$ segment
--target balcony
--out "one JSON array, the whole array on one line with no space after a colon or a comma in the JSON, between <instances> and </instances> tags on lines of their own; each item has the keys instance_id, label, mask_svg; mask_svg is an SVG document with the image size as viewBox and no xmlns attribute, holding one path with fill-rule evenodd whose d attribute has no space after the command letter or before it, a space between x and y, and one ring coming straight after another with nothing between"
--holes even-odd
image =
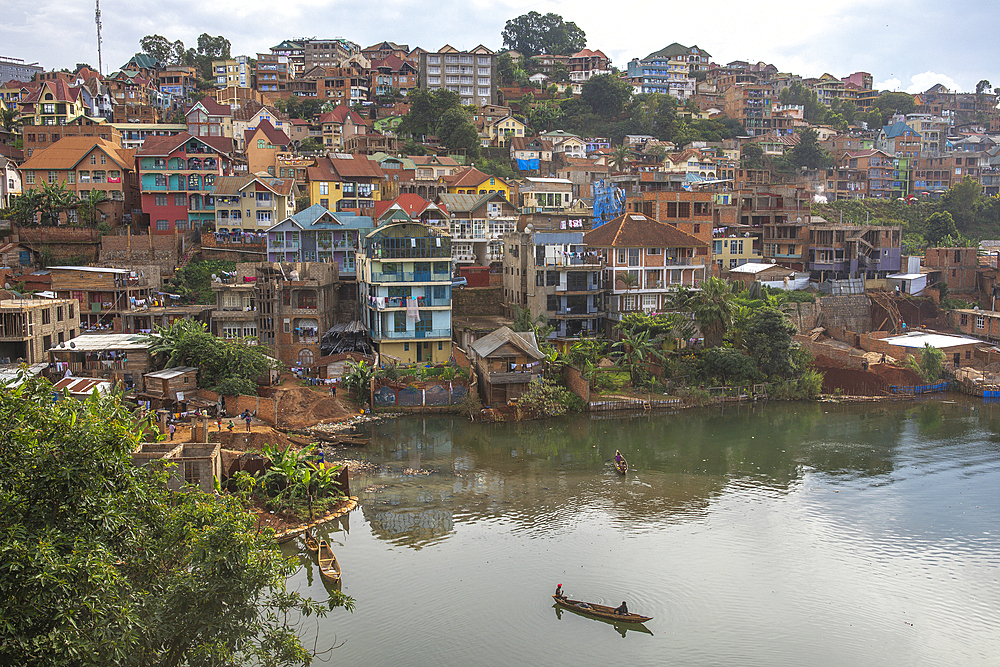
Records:
<instances>
[{"instance_id":1,"label":"balcony","mask_svg":"<svg viewBox=\"0 0 1000 667\"><path fill-rule=\"evenodd\" d=\"M433 338L451 338L451 330L447 328L441 329L431 329L419 331L389 332L384 332L380 334L372 333L373 339L392 340L407 340Z\"/></svg>"},{"instance_id":2,"label":"balcony","mask_svg":"<svg viewBox=\"0 0 1000 667\"><path fill-rule=\"evenodd\" d=\"M492 384L517 384L528 383L540 379L542 375L526 371L522 372L492 372L488 374L488 382Z\"/></svg>"},{"instance_id":3,"label":"balcony","mask_svg":"<svg viewBox=\"0 0 1000 667\"><path fill-rule=\"evenodd\" d=\"M410 272L385 273L372 271L371 276L371 282L376 283L406 282L410 283L419 282L450 282L451 278L450 274L422 272L418 273Z\"/></svg>"}]
</instances>

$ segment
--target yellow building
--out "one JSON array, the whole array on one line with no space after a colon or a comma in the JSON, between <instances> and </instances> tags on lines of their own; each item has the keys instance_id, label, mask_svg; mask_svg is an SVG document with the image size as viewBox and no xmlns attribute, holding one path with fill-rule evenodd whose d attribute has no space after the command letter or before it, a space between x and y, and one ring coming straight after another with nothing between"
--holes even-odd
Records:
<instances>
[{"instance_id":1,"label":"yellow building","mask_svg":"<svg viewBox=\"0 0 1000 667\"><path fill-rule=\"evenodd\" d=\"M21 120L24 125L65 125L68 121L86 113L87 109L80 88L71 87L62 79L44 80L38 88L27 95L20 102Z\"/></svg>"},{"instance_id":2,"label":"yellow building","mask_svg":"<svg viewBox=\"0 0 1000 667\"><path fill-rule=\"evenodd\" d=\"M508 145L511 138L525 136L525 124L513 117L507 116L487 125L485 129L489 138L491 145L500 147L504 147Z\"/></svg>"},{"instance_id":3,"label":"yellow building","mask_svg":"<svg viewBox=\"0 0 1000 667\"><path fill-rule=\"evenodd\" d=\"M307 168L308 186L310 205L318 204L331 211L355 211L362 215L371 215L374 203L381 200L381 182L386 178L377 162L364 155L353 155L337 153L332 153L317 159L315 164Z\"/></svg>"},{"instance_id":4,"label":"yellow building","mask_svg":"<svg viewBox=\"0 0 1000 667\"><path fill-rule=\"evenodd\" d=\"M733 234L725 237L713 239L713 253L712 260L723 274L735 267L750 263L760 263L764 261L759 247L755 248L756 237L752 236L737 235Z\"/></svg>"},{"instance_id":5,"label":"yellow building","mask_svg":"<svg viewBox=\"0 0 1000 667\"><path fill-rule=\"evenodd\" d=\"M450 177L442 177L441 181L447 185L449 194L470 194L483 195L498 192L503 194L507 200L511 201L512 186L503 178L486 174L474 168L470 167Z\"/></svg>"}]
</instances>

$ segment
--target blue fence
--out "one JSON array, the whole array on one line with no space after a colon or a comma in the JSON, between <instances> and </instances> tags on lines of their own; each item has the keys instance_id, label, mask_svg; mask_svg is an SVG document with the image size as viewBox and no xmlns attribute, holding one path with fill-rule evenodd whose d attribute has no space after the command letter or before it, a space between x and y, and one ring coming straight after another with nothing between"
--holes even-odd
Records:
<instances>
[{"instance_id":1,"label":"blue fence","mask_svg":"<svg viewBox=\"0 0 1000 667\"><path fill-rule=\"evenodd\" d=\"M949 385L948 381L936 384L913 386L890 386L890 392L898 394L920 394L944 392L948 391Z\"/></svg>"}]
</instances>

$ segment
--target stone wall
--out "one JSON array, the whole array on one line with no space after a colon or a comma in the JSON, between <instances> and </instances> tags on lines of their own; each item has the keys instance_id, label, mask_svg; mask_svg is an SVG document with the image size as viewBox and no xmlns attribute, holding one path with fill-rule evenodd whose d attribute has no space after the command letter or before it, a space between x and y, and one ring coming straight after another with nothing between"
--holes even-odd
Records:
<instances>
[{"instance_id":1,"label":"stone wall","mask_svg":"<svg viewBox=\"0 0 1000 667\"><path fill-rule=\"evenodd\" d=\"M487 316L504 316L502 287L498 286L475 288L465 287L452 290L452 317Z\"/></svg>"},{"instance_id":2,"label":"stone wall","mask_svg":"<svg viewBox=\"0 0 1000 667\"><path fill-rule=\"evenodd\" d=\"M796 335L793 340L812 353L813 357L824 357L843 367L862 369L863 351L859 350L839 341L828 340L814 341L808 336Z\"/></svg>"},{"instance_id":3,"label":"stone wall","mask_svg":"<svg viewBox=\"0 0 1000 667\"><path fill-rule=\"evenodd\" d=\"M589 383L582 375L581 371L574 367L566 365L563 370L563 376L568 388L581 398L588 406L590 402L590 387Z\"/></svg>"},{"instance_id":4,"label":"stone wall","mask_svg":"<svg viewBox=\"0 0 1000 667\"><path fill-rule=\"evenodd\" d=\"M818 303L796 303L787 303L782 307L782 311L788 316L797 329L798 333L807 333L816 327L820 311L820 307Z\"/></svg>"},{"instance_id":5,"label":"stone wall","mask_svg":"<svg viewBox=\"0 0 1000 667\"><path fill-rule=\"evenodd\" d=\"M822 326L828 329L845 329L860 333L866 333L872 329L870 299L865 295L824 296L818 299L820 314L817 326Z\"/></svg>"},{"instance_id":6,"label":"stone wall","mask_svg":"<svg viewBox=\"0 0 1000 667\"><path fill-rule=\"evenodd\" d=\"M96 229L83 227L14 227L12 241L21 243L39 254L51 253L50 265L56 265L69 260L76 262L83 260L87 263L97 261L101 235Z\"/></svg>"}]
</instances>

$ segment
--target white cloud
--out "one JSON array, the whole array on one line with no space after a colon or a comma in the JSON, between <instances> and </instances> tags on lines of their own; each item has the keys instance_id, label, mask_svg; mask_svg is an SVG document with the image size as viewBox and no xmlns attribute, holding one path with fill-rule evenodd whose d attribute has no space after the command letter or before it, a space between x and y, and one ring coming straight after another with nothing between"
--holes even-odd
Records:
<instances>
[{"instance_id":1,"label":"white cloud","mask_svg":"<svg viewBox=\"0 0 1000 667\"><path fill-rule=\"evenodd\" d=\"M949 76L928 71L911 76L911 85L906 88L906 92L912 94L924 92L936 84L941 84L950 90L954 91L958 91L962 90L959 84Z\"/></svg>"},{"instance_id":2,"label":"white cloud","mask_svg":"<svg viewBox=\"0 0 1000 667\"><path fill-rule=\"evenodd\" d=\"M897 78L892 78L881 82L875 83L873 87L875 90L898 91L901 81Z\"/></svg>"}]
</instances>

